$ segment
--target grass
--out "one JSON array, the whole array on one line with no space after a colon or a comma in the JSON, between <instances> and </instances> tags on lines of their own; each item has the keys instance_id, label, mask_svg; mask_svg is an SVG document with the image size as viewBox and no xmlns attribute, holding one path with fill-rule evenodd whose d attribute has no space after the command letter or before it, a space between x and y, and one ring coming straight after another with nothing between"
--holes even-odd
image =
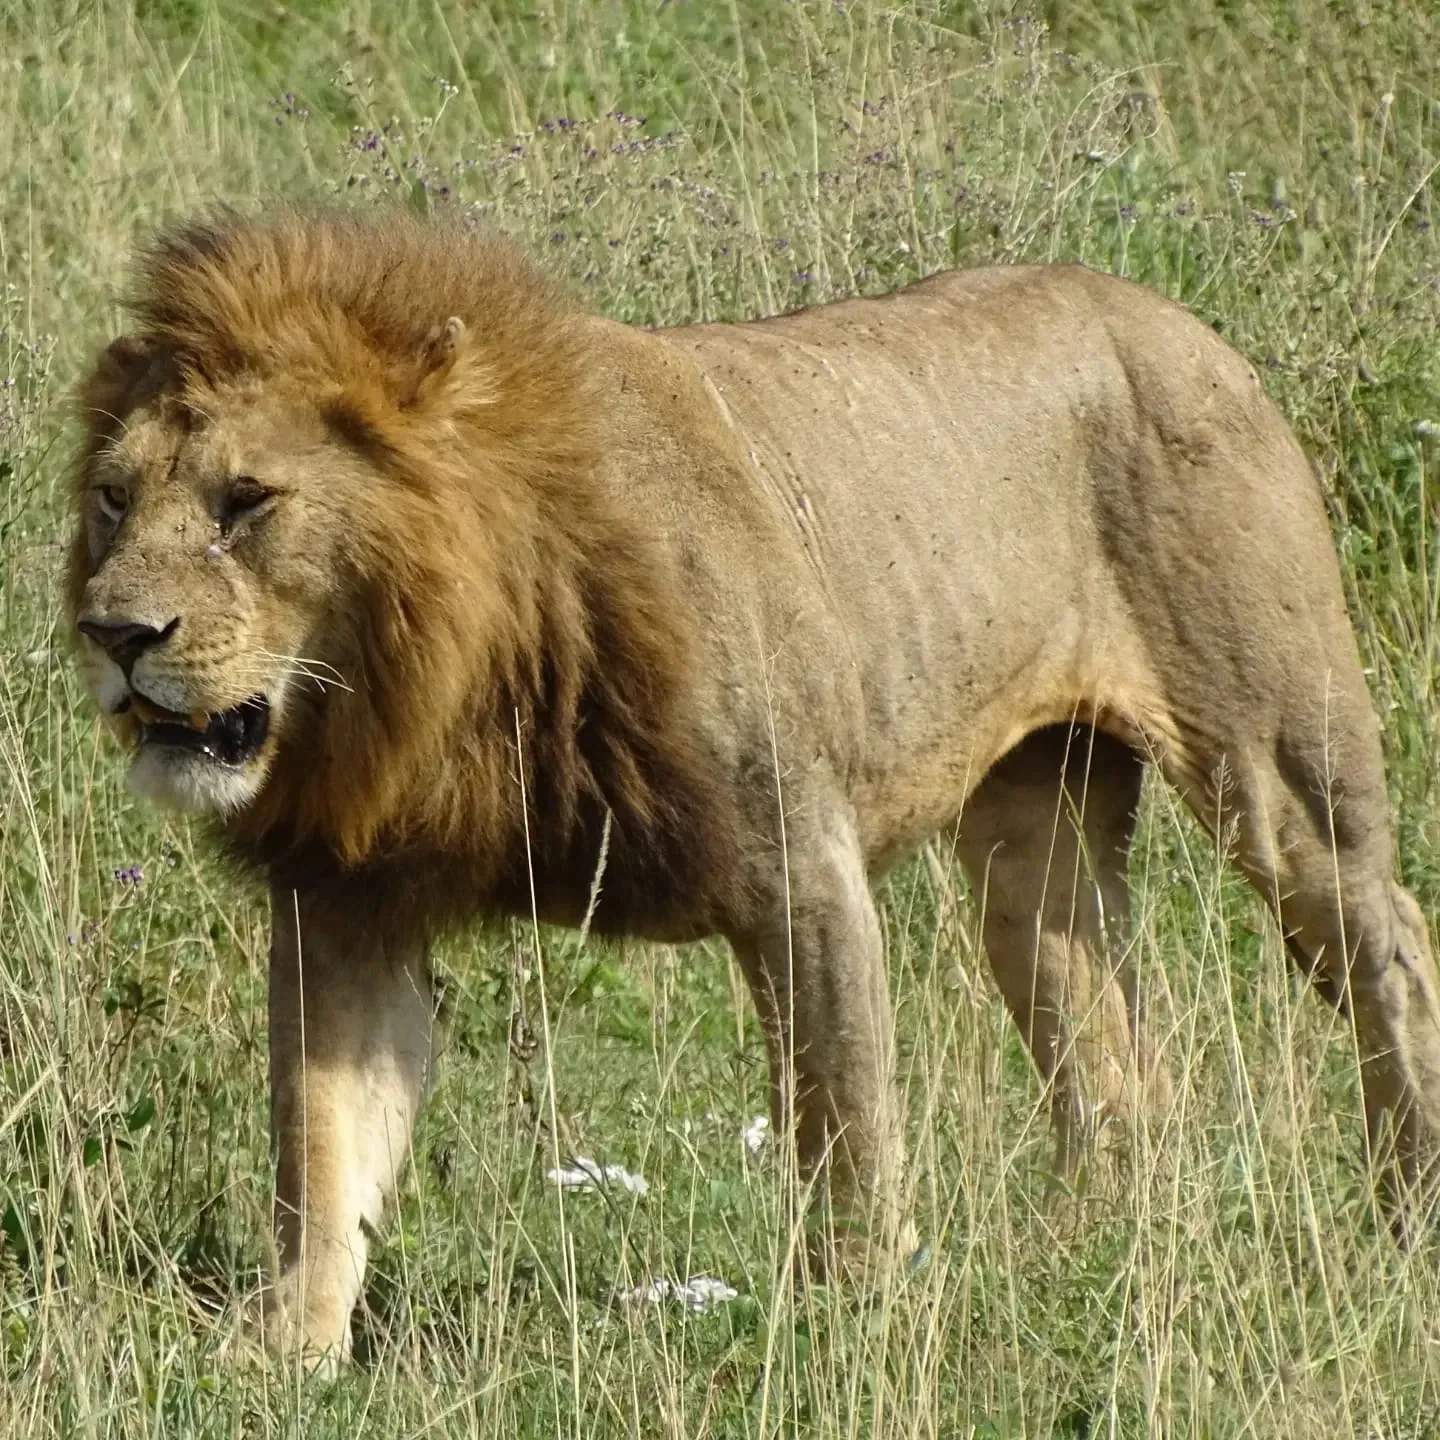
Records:
<instances>
[{"instance_id":1,"label":"grass","mask_svg":"<svg viewBox=\"0 0 1440 1440\"><path fill-rule=\"evenodd\" d=\"M268 1201L262 907L186 824L136 807L85 706L56 624L70 380L119 320L114 299L129 246L161 220L218 197L251 206L281 197L477 207L569 275L595 306L637 323L737 316L895 284L950 264L1070 258L1131 275L1189 303L1256 362L1317 461L1387 745L1401 869L1431 915L1440 899L1436 836L1440 564L1436 512L1440 275L1432 183L1440 160L1440 20L1423 0L1356 6L1313 0L1056 0L1039 15L979 3L563 0L540 6L322 0L292 7L199 0L0 0L0 610L0 1430L8 1435L927 1436L1425 1437L1440 1432L1440 1253L1428 1238L1407 1254L1390 1243L1362 1168L1357 1080L1333 1019L1294 985L1270 922L1159 788L1148 793L1133 865L1142 961L1178 1093L1162 1130L1118 1140L1075 1195L1056 1188L1033 1079L986 973L963 883L938 857L901 872L885 902L911 1128L914 1210L932 1261L866 1302L787 1284L781 1178L741 1137L766 1095L762 1046L723 947L580 949L572 936L493 930L455 939L441 957L450 1015L447 1063L416 1138L412 1181L379 1245L352 1369L332 1383L236 1365L224 1348L260 1264ZM709 1314L615 1298L652 1275L723 1277L739 1294ZM544 1172L573 1153L629 1167L650 1192L559 1193ZM526 1060L507 1042L516 1010L541 1025L554 1043Z\"/></svg>"}]
</instances>

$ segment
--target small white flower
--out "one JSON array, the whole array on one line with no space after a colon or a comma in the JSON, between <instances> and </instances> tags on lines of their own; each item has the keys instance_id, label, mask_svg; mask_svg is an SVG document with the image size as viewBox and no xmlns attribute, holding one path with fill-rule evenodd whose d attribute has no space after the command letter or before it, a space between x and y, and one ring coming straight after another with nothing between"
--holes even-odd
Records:
<instances>
[{"instance_id":1,"label":"small white flower","mask_svg":"<svg viewBox=\"0 0 1440 1440\"><path fill-rule=\"evenodd\" d=\"M662 1276L652 1276L649 1281L631 1289L618 1292L617 1299L625 1305L656 1304L677 1300L694 1314L705 1314L737 1297L738 1292L724 1281L712 1276L701 1275L692 1277L684 1281L674 1281Z\"/></svg>"},{"instance_id":2,"label":"small white flower","mask_svg":"<svg viewBox=\"0 0 1440 1440\"><path fill-rule=\"evenodd\" d=\"M562 1188L583 1191L594 1190L597 1186L614 1185L642 1197L648 1194L648 1182L619 1165L602 1165L589 1157L578 1156L573 1158L571 1168L552 1168L546 1172L546 1178Z\"/></svg>"},{"instance_id":3,"label":"small white flower","mask_svg":"<svg viewBox=\"0 0 1440 1440\"><path fill-rule=\"evenodd\" d=\"M770 1122L768 1117L762 1115L754 1118L745 1128L743 1132L743 1140L747 1150L753 1155L758 1153L765 1145L769 1136Z\"/></svg>"}]
</instances>

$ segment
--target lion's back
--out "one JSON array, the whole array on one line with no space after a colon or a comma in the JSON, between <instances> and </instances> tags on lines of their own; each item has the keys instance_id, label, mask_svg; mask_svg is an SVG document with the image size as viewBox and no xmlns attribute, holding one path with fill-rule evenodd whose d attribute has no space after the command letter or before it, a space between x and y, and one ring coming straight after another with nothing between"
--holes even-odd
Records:
<instances>
[{"instance_id":1,"label":"lion's back","mask_svg":"<svg viewBox=\"0 0 1440 1440\"><path fill-rule=\"evenodd\" d=\"M993 758L1031 729L1082 712L1109 693L1116 709L1145 710L1151 653L1180 641L1160 628L1183 590L1187 607L1212 603L1217 628L1244 626L1277 595L1314 591L1318 607L1333 590L1334 553L1314 483L1296 443L1247 362L1201 321L1147 289L1073 265L949 272L880 299L839 302L761 321L660 331L662 345L698 366L709 424L723 427L734 447L733 484L762 496L770 518L748 552L744 579L713 579L742 604L708 603L710 613L749 611L745 600L770 589L808 606L776 651L800 657L812 683L786 697L782 663L775 682L795 716L823 715L828 744L868 778L865 803L907 841L942 823ZM814 673L826 673L837 696L815 696Z\"/></svg>"}]
</instances>

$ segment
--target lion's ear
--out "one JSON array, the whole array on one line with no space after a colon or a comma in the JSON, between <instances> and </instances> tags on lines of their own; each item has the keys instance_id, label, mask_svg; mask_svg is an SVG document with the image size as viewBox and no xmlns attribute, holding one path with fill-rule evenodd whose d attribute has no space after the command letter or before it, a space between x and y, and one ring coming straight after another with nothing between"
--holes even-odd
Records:
<instances>
[{"instance_id":1,"label":"lion's ear","mask_svg":"<svg viewBox=\"0 0 1440 1440\"><path fill-rule=\"evenodd\" d=\"M417 359L414 387L407 404L412 406L422 404L442 390L467 346L468 336L464 323L459 317L451 316L443 324L433 327L426 336Z\"/></svg>"},{"instance_id":2,"label":"lion's ear","mask_svg":"<svg viewBox=\"0 0 1440 1440\"><path fill-rule=\"evenodd\" d=\"M488 402L490 387L488 371L475 359L472 335L458 316L451 316L443 324L433 327L426 336L416 362L413 383L409 394L402 402L404 408L414 408L441 402L443 397L455 406Z\"/></svg>"},{"instance_id":3,"label":"lion's ear","mask_svg":"<svg viewBox=\"0 0 1440 1440\"><path fill-rule=\"evenodd\" d=\"M148 370L155 356L155 347L151 341L135 335L121 335L111 342L99 356L93 370L81 388L81 403L88 412L91 422L98 418L115 416L122 407L125 397Z\"/></svg>"},{"instance_id":4,"label":"lion's ear","mask_svg":"<svg viewBox=\"0 0 1440 1440\"><path fill-rule=\"evenodd\" d=\"M99 383L128 386L144 372L153 357L154 348L151 342L143 337L132 335L122 335L110 342L97 361L95 378Z\"/></svg>"}]
</instances>

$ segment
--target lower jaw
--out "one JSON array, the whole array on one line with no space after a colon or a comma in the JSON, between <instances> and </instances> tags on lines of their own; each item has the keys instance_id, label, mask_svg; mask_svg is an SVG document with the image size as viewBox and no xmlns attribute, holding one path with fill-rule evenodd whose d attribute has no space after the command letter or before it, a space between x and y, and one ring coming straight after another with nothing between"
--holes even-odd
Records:
<instances>
[{"instance_id":1,"label":"lower jaw","mask_svg":"<svg viewBox=\"0 0 1440 1440\"><path fill-rule=\"evenodd\" d=\"M182 747L143 743L135 753L129 777L131 791L152 803L190 813L229 815L244 807L260 791L266 768L256 757L234 766Z\"/></svg>"}]
</instances>

